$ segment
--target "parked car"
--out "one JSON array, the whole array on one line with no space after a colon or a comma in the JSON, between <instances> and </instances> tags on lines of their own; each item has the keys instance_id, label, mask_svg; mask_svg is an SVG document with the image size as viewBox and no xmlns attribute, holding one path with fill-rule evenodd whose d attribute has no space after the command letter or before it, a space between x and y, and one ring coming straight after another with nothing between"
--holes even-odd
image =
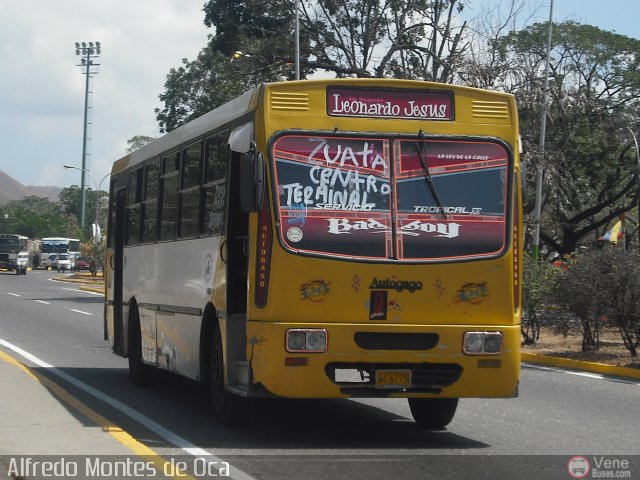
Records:
<instances>
[{"instance_id":1,"label":"parked car","mask_svg":"<svg viewBox=\"0 0 640 480\"><path fill-rule=\"evenodd\" d=\"M91 259L88 257L82 256L80 256L76 258L75 263L75 270L77 271L86 270L90 270L91 268Z\"/></svg>"},{"instance_id":2,"label":"parked car","mask_svg":"<svg viewBox=\"0 0 640 480\"><path fill-rule=\"evenodd\" d=\"M66 253L62 253L57 255L56 262L56 268L58 272L63 272L67 270L73 271L74 267L74 261L72 256Z\"/></svg>"}]
</instances>

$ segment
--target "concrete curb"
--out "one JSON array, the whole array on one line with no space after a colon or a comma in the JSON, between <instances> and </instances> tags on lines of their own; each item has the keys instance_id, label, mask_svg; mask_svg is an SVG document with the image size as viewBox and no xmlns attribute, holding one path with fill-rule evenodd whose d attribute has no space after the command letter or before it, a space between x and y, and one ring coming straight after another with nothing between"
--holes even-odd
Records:
<instances>
[{"instance_id":1,"label":"concrete curb","mask_svg":"<svg viewBox=\"0 0 640 480\"><path fill-rule=\"evenodd\" d=\"M600 374L604 375L622 377L640 380L640 369L626 367L622 367L599 363L580 361L569 359L536 354L526 353L521 353L521 361L535 364L539 364L566 368Z\"/></svg>"},{"instance_id":2,"label":"concrete curb","mask_svg":"<svg viewBox=\"0 0 640 480\"><path fill-rule=\"evenodd\" d=\"M71 283L82 284L79 286L79 290L92 292L95 293L104 294L105 292L104 280L90 280L97 278L93 276L87 276L87 280L81 278L59 277L55 277L54 280L57 281ZM94 284L97 286L92 286L89 284Z\"/></svg>"}]
</instances>

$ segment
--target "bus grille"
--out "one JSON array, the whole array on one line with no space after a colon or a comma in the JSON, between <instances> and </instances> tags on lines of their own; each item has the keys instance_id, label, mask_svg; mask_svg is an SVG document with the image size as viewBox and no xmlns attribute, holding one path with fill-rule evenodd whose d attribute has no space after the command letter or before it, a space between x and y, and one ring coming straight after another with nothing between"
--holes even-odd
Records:
<instances>
[{"instance_id":1,"label":"bus grille","mask_svg":"<svg viewBox=\"0 0 640 480\"><path fill-rule=\"evenodd\" d=\"M0 262L4 262L4 263L8 262L9 256L9 254L5 253L1 253L0 256Z\"/></svg>"},{"instance_id":2,"label":"bus grille","mask_svg":"<svg viewBox=\"0 0 640 480\"><path fill-rule=\"evenodd\" d=\"M309 111L309 98L307 93L280 92L272 91L270 100L271 108L274 110L286 110Z\"/></svg>"},{"instance_id":3,"label":"bus grille","mask_svg":"<svg viewBox=\"0 0 640 480\"><path fill-rule=\"evenodd\" d=\"M377 332L356 332L354 336L354 341L360 348L368 350L426 350L434 348L437 344L439 339L439 335L432 333L399 333Z\"/></svg>"},{"instance_id":4,"label":"bus grille","mask_svg":"<svg viewBox=\"0 0 640 480\"><path fill-rule=\"evenodd\" d=\"M451 385L458 381L464 368L458 364L430 363L330 363L325 368L326 375L335 383L341 387L341 392L354 396L387 396L391 393L397 392L416 393L440 393L443 388ZM375 374L376 370L412 370L412 384L410 388L387 389L375 389ZM348 371L354 373L350 379Z\"/></svg>"},{"instance_id":5,"label":"bus grille","mask_svg":"<svg viewBox=\"0 0 640 480\"><path fill-rule=\"evenodd\" d=\"M472 108L473 116L476 118L509 119L509 108L506 102L474 101L472 103Z\"/></svg>"}]
</instances>

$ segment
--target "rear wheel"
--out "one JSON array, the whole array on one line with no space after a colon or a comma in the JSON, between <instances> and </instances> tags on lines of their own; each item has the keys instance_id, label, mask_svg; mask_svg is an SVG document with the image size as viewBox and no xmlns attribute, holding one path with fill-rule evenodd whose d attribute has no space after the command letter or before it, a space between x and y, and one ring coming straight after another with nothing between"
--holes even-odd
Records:
<instances>
[{"instance_id":1,"label":"rear wheel","mask_svg":"<svg viewBox=\"0 0 640 480\"><path fill-rule=\"evenodd\" d=\"M209 380L210 396L214 417L218 422L224 425L232 425L237 422L242 399L228 391L225 384L224 361L222 339L220 329L216 327L213 337L210 354L209 365Z\"/></svg>"},{"instance_id":2,"label":"rear wheel","mask_svg":"<svg viewBox=\"0 0 640 480\"><path fill-rule=\"evenodd\" d=\"M408 401L411 412L414 419L417 424L422 427L432 429L441 429L447 426L452 420L456 411L459 398L409 398Z\"/></svg>"},{"instance_id":3,"label":"rear wheel","mask_svg":"<svg viewBox=\"0 0 640 480\"><path fill-rule=\"evenodd\" d=\"M150 384L153 370L150 366L143 363L142 356L142 350L141 329L137 307L134 307L129 324L128 353L128 361L130 378L133 384L139 386L146 386Z\"/></svg>"}]
</instances>

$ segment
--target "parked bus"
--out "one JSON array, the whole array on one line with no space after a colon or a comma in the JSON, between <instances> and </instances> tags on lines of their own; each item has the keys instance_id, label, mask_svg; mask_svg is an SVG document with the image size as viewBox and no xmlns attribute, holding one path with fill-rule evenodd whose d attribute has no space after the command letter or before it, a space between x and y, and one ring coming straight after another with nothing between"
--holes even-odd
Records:
<instances>
[{"instance_id":1,"label":"parked bus","mask_svg":"<svg viewBox=\"0 0 640 480\"><path fill-rule=\"evenodd\" d=\"M414 420L423 427L440 428L451 422L461 397L516 397L520 370L522 181L516 103L511 95L452 85L388 79L338 79L264 84L116 161L112 167L106 259L105 334L115 353L128 358L132 382L146 384L155 367L208 383L215 416L222 422L234 422L240 397L337 398L372 397L407 397Z\"/></svg>"},{"instance_id":2,"label":"parked bus","mask_svg":"<svg viewBox=\"0 0 640 480\"><path fill-rule=\"evenodd\" d=\"M30 264L29 255L29 239L25 236L14 234L0 234L0 269L15 271L16 274L23 275L27 275L27 270Z\"/></svg>"},{"instance_id":3,"label":"parked bus","mask_svg":"<svg viewBox=\"0 0 640 480\"><path fill-rule=\"evenodd\" d=\"M55 269L57 268L55 261L56 261L56 257L52 256L54 254L67 253L73 256L74 258L81 255L80 248L80 240L78 239L59 237L42 238L42 252L40 261L40 265L46 269L50 268Z\"/></svg>"}]
</instances>

